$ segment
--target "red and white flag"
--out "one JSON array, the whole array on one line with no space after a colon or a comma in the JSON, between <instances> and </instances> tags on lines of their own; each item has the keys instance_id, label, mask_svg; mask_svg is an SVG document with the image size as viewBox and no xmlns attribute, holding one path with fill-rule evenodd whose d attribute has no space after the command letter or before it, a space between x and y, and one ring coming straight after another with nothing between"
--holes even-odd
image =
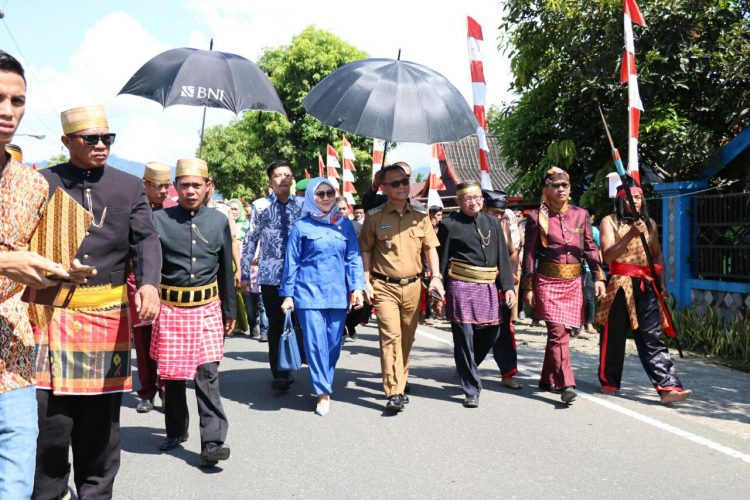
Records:
<instances>
[{"instance_id":1,"label":"red and white flag","mask_svg":"<svg viewBox=\"0 0 750 500\"><path fill-rule=\"evenodd\" d=\"M479 41L483 41L482 27L471 17L467 16L468 30L468 48L470 61L474 108L474 112L478 122L477 135L479 146L479 151L481 182L481 188L492 190L488 157L489 149L486 136L487 125L485 108L486 102L486 85L483 70L483 61Z\"/></svg>"},{"instance_id":2,"label":"red and white flag","mask_svg":"<svg viewBox=\"0 0 750 500\"><path fill-rule=\"evenodd\" d=\"M633 23L646 27L645 21L635 0L623 0L625 46L621 70L621 84L628 84L629 137L628 144L628 172L640 185L638 150L637 152L640 117L641 113L644 109L639 92L635 56L633 28Z\"/></svg>"},{"instance_id":3,"label":"red and white flag","mask_svg":"<svg viewBox=\"0 0 750 500\"><path fill-rule=\"evenodd\" d=\"M354 164L355 157L351 145L345 136L343 136L342 145L343 173L342 171L343 188L342 191L344 196L351 206L355 203L353 195L357 192L354 183L355 181L353 173L356 170Z\"/></svg>"},{"instance_id":4,"label":"red and white flag","mask_svg":"<svg viewBox=\"0 0 750 500\"><path fill-rule=\"evenodd\" d=\"M373 180L375 175L381 168L383 164L385 152L385 141L380 139L373 139L373 149L372 156L373 160L372 169L372 174Z\"/></svg>"},{"instance_id":5,"label":"red and white flag","mask_svg":"<svg viewBox=\"0 0 750 500\"><path fill-rule=\"evenodd\" d=\"M318 151L318 177L325 177L325 165L322 159L322 155Z\"/></svg>"},{"instance_id":6,"label":"red and white flag","mask_svg":"<svg viewBox=\"0 0 750 500\"><path fill-rule=\"evenodd\" d=\"M428 181L428 207L436 206L443 207L443 203L438 191L447 189L446 188L442 180L440 165L441 160L445 161L445 151L442 144L433 144L432 147L431 156L430 171Z\"/></svg>"},{"instance_id":7,"label":"red and white flag","mask_svg":"<svg viewBox=\"0 0 750 500\"><path fill-rule=\"evenodd\" d=\"M326 178L333 184L337 191L337 195L340 194L339 190L340 186L337 179L341 177L338 172L341 168L340 164L338 160L338 156L334 148L329 144L327 146L327 160L326 158L327 173Z\"/></svg>"},{"instance_id":8,"label":"red and white flag","mask_svg":"<svg viewBox=\"0 0 750 500\"><path fill-rule=\"evenodd\" d=\"M309 172L306 168L304 169L305 177L306 179L310 179L311 177Z\"/></svg>"}]
</instances>

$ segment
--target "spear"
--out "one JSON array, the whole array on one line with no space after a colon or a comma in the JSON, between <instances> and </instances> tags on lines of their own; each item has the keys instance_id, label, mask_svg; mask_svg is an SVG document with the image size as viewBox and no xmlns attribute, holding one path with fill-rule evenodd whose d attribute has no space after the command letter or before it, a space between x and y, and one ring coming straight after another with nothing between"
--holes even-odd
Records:
<instances>
[{"instance_id":1,"label":"spear","mask_svg":"<svg viewBox=\"0 0 750 500\"><path fill-rule=\"evenodd\" d=\"M613 140L606 120L600 104L598 106L599 111L611 149L611 156L617 172L620 177L625 192L626 198L632 214L637 215L638 213L630 188L634 185L634 180L626 171L623 165L619 151L616 147ZM646 255L654 285L658 294L661 296L662 292L661 283L657 273L648 242L644 234L640 234L640 239ZM674 329L674 321L668 308L665 303L663 308L669 325L674 333L674 337L680 358L684 358L681 343ZM650 220L644 220L644 221L650 229Z\"/></svg>"}]
</instances>

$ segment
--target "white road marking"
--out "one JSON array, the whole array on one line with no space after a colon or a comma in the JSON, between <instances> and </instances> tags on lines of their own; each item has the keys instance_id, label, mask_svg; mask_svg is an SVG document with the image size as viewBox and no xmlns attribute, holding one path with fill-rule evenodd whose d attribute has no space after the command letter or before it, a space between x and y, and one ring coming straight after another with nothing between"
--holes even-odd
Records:
<instances>
[{"instance_id":1,"label":"white road marking","mask_svg":"<svg viewBox=\"0 0 750 500\"><path fill-rule=\"evenodd\" d=\"M722 445L711 440L648 416L642 414L614 403L610 400L581 391L579 388L575 391L583 398L594 403L619 413L691 441L695 443L709 448L731 457L739 459L746 463L750 463L750 455L741 452L732 448ZM452 346L453 342L434 335L418 328L417 333L436 342ZM524 369L519 369L519 373L529 377L533 376L530 372Z\"/></svg>"}]
</instances>

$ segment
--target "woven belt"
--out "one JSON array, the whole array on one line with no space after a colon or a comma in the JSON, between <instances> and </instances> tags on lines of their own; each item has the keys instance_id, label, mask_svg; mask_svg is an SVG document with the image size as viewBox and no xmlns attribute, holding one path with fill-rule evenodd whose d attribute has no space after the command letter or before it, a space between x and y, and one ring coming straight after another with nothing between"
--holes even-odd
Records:
<instances>
[{"instance_id":1,"label":"woven belt","mask_svg":"<svg viewBox=\"0 0 750 500\"><path fill-rule=\"evenodd\" d=\"M105 285L93 286L88 287L82 286L75 287L73 294L68 303L64 307L70 309L96 311L107 310L127 304L127 289L124 285L112 286L110 283ZM55 301L57 304L58 297Z\"/></svg>"},{"instance_id":2,"label":"woven belt","mask_svg":"<svg viewBox=\"0 0 750 500\"><path fill-rule=\"evenodd\" d=\"M488 267L474 266L452 260L449 267L448 276L458 281L487 284L495 282L497 274L497 267Z\"/></svg>"},{"instance_id":3,"label":"woven belt","mask_svg":"<svg viewBox=\"0 0 750 500\"><path fill-rule=\"evenodd\" d=\"M582 274L582 264L562 264L547 262L540 262L537 269L537 272L548 277L564 279L572 279L580 277Z\"/></svg>"},{"instance_id":4,"label":"woven belt","mask_svg":"<svg viewBox=\"0 0 750 500\"><path fill-rule=\"evenodd\" d=\"M164 285L160 285L160 296L162 304L174 306L187 307L192 307L204 305L212 302L218 299L218 283L215 281L206 285L197 287L183 287Z\"/></svg>"},{"instance_id":5,"label":"woven belt","mask_svg":"<svg viewBox=\"0 0 750 500\"><path fill-rule=\"evenodd\" d=\"M375 272L370 272L371 276L375 278L388 283L397 284L403 286L410 284L416 281L420 276L415 276L407 278L394 278Z\"/></svg>"}]
</instances>

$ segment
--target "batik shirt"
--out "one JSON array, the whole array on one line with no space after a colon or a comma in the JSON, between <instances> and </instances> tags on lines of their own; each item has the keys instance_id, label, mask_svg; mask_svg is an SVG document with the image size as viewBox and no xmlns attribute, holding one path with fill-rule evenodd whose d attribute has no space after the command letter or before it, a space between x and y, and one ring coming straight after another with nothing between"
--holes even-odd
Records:
<instances>
[{"instance_id":1,"label":"batik shirt","mask_svg":"<svg viewBox=\"0 0 750 500\"><path fill-rule=\"evenodd\" d=\"M48 195L48 184L40 174L22 165L14 160L10 160L0 176L0 252L26 250L33 231L39 220ZM33 355L34 351L34 340L28 316L28 305L20 300L24 286L0 276L0 393L34 385Z\"/></svg>"},{"instance_id":2,"label":"batik shirt","mask_svg":"<svg viewBox=\"0 0 750 500\"><path fill-rule=\"evenodd\" d=\"M241 264L242 280L250 281L250 266L259 244L260 284L278 286L281 280L288 240L292 225L300 218L304 198L290 196L286 203L281 203L273 192L267 199L269 203L268 207L261 211L253 211L251 223L251 234L244 240Z\"/></svg>"}]
</instances>

